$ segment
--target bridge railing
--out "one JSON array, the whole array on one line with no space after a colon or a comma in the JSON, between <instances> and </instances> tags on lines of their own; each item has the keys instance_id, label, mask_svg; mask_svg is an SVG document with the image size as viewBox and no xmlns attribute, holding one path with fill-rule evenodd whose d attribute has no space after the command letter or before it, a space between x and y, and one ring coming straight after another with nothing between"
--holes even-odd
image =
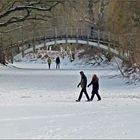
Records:
<instances>
[{"instance_id":1,"label":"bridge railing","mask_svg":"<svg viewBox=\"0 0 140 140\"><path fill-rule=\"evenodd\" d=\"M114 42L118 43L109 32L101 32L97 30L96 30L93 32L91 32L90 28L77 28L71 27L49 28L41 28L36 30L32 30L31 31L30 26L27 26L25 31L23 27L20 27L14 30L12 30L1 33L2 38L1 41L4 47L3 48L9 47L10 46L14 46L14 44L23 46L22 45L22 44L29 43L35 43L41 39L42 39L45 41L48 39L62 39L66 38L71 39L81 39L89 41L94 41L99 43L103 43L107 45L108 45L109 42L112 47L116 45L113 45ZM25 32L27 31L28 29L28 32Z\"/></svg>"}]
</instances>

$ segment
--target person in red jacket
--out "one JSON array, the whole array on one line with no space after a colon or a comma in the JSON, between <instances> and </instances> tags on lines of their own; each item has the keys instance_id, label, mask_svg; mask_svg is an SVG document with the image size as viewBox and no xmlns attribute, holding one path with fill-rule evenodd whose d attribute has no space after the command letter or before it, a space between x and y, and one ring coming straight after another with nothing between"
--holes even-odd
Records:
<instances>
[{"instance_id":1,"label":"person in red jacket","mask_svg":"<svg viewBox=\"0 0 140 140\"><path fill-rule=\"evenodd\" d=\"M92 101L95 95L95 93L98 99L99 102L101 99L101 98L98 92L99 88L99 79L96 74L94 74L91 81L88 85L88 87L92 85L92 93L90 101L91 100Z\"/></svg>"}]
</instances>

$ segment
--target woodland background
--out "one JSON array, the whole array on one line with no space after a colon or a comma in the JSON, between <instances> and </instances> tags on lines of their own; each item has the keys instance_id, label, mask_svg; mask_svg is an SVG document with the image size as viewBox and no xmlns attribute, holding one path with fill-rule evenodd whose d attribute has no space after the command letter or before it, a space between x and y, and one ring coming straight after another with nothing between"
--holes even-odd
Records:
<instances>
[{"instance_id":1,"label":"woodland background","mask_svg":"<svg viewBox=\"0 0 140 140\"><path fill-rule=\"evenodd\" d=\"M127 67L132 67L134 64L138 68L140 68L140 45L139 47L140 41L140 0L0 0L0 33L1 37L0 42L0 62L5 65L5 57L4 48L6 43L10 41L10 40L4 32L8 32L10 30L14 30L11 34L11 39L14 33L17 37L21 34L17 31L13 29L23 26L24 34L28 35L32 30L37 32L38 29L52 27L52 28L65 26L66 27L94 27L99 30L109 31L119 37L121 44L121 49L123 53L125 50L129 49L129 61L123 62L129 66Z\"/></svg>"}]
</instances>

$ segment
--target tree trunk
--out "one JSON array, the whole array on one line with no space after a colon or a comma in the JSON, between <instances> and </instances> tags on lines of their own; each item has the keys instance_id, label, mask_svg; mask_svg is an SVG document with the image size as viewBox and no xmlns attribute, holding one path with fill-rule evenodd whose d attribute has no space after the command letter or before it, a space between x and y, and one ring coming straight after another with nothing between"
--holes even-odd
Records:
<instances>
[{"instance_id":1,"label":"tree trunk","mask_svg":"<svg viewBox=\"0 0 140 140\"><path fill-rule=\"evenodd\" d=\"M5 54L1 52L0 55L0 63L4 65L6 65L5 56Z\"/></svg>"}]
</instances>

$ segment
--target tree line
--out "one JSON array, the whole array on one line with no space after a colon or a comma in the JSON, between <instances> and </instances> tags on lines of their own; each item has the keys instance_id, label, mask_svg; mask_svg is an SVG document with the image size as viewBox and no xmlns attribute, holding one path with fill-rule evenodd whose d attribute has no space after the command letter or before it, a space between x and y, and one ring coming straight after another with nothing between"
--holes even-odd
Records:
<instances>
[{"instance_id":1,"label":"tree line","mask_svg":"<svg viewBox=\"0 0 140 140\"><path fill-rule=\"evenodd\" d=\"M0 7L0 33L10 30L17 27L27 25L27 24L34 25L30 27L30 29L25 26L24 32L27 34L32 30L36 30L42 27L57 27L64 26L71 27L69 26L76 27L81 27L85 26L92 27L96 27L96 29L101 30L109 31L117 36L121 43L121 49L123 53L129 52L129 61L125 63L131 67L134 63L138 67L140 67L140 46L139 48L140 40L140 7L139 9L140 1L138 0L1 0ZM0 63L5 64L5 58L4 54L1 48L0 56ZM3 40L0 38L0 48L4 47L4 38L6 41L6 35L2 36ZM12 32L18 35L20 33Z\"/></svg>"}]
</instances>

